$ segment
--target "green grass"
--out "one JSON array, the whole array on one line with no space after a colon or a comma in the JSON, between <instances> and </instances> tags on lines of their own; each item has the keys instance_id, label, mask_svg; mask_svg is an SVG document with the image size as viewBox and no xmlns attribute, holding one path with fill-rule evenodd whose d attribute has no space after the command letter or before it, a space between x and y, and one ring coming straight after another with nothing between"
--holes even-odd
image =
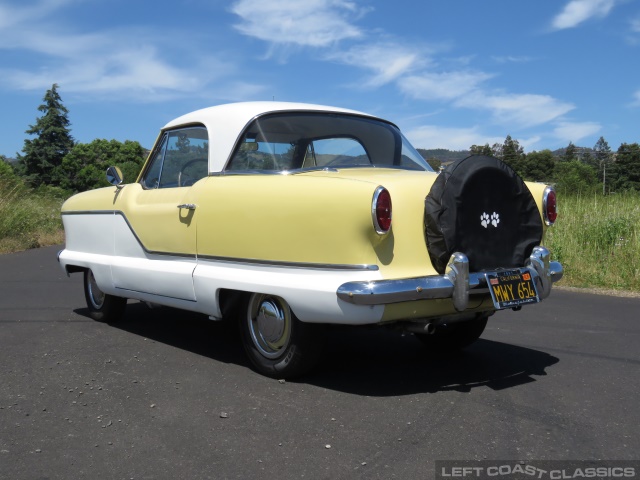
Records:
<instances>
[{"instance_id":1,"label":"green grass","mask_svg":"<svg viewBox=\"0 0 640 480\"><path fill-rule=\"evenodd\" d=\"M60 215L60 208L64 200L65 192L55 188L47 187L34 190L28 187L18 178L11 176L0 176L0 253L6 253L65 242Z\"/></svg>"},{"instance_id":2,"label":"green grass","mask_svg":"<svg viewBox=\"0 0 640 480\"><path fill-rule=\"evenodd\" d=\"M595 194L588 196L579 196L559 197L559 215L556 225L548 230L545 242L552 252L552 257L563 264L565 272L561 285L580 287L592 287L619 290L640 291L640 194L617 194L606 196Z\"/></svg>"}]
</instances>

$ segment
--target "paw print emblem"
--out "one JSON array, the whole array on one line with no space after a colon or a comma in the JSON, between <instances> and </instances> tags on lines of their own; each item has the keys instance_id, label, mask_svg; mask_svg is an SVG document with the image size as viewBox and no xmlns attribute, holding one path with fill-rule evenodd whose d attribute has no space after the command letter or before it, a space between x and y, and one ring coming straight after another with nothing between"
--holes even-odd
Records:
<instances>
[{"instance_id":1,"label":"paw print emblem","mask_svg":"<svg viewBox=\"0 0 640 480\"><path fill-rule=\"evenodd\" d=\"M493 212L490 217L488 213L484 212L480 215L481 224L484 228L488 228L490 224L494 227L498 228L497 227L500 222L499 214L497 212Z\"/></svg>"}]
</instances>

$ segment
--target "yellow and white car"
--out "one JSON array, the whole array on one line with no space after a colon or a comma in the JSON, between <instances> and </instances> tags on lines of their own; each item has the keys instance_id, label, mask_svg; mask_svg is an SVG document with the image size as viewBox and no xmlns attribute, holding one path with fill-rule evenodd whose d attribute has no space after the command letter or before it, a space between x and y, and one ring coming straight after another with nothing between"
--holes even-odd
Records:
<instances>
[{"instance_id":1,"label":"yellow and white car","mask_svg":"<svg viewBox=\"0 0 640 480\"><path fill-rule=\"evenodd\" d=\"M87 305L93 319L113 322L122 316L128 298L207 314L215 320L225 317L240 323L245 348L253 365L262 374L284 378L307 372L321 356L323 326L331 323L355 325L392 324L413 333L433 351L465 347L481 335L489 316L499 309L517 309L545 298L564 271L542 244L544 232L556 219L556 194L550 186L523 182L507 165L492 157L472 156L435 173L392 123L361 112L315 105L271 102L227 104L192 112L165 125L136 182L124 185L118 168L111 167L106 174L114 186L73 195L62 207L67 247L59 253L59 262L67 273L83 272Z\"/></svg>"}]
</instances>

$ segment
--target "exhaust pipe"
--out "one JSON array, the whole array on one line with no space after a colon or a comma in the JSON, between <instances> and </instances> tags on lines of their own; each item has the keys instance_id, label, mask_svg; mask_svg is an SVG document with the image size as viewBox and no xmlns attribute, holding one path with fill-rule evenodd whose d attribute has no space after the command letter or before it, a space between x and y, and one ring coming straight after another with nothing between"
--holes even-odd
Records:
<instances>
[{"instance_id":1,"label":"exhaust pipe","mask_svg":"<svg viewBox=\"0 0 640 480\"><path fill-rule=\"evenodd\" d=\"M434 334L435 333L437 328L436 327L435 322L428 322L424 327L424 332L430 335Z\"/></svg>"}]
</instances>

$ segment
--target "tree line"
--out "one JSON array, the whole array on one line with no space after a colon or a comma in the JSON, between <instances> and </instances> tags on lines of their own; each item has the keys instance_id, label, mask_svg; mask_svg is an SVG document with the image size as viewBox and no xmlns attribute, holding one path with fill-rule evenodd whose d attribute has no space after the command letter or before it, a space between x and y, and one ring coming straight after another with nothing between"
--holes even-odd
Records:
<instances>
[{"instance_id":1,"label":"tree line","mask_svg":"<svg viewBox=\"0 0 640 480\"><path fill-rule=\"evenodd\" d=\"M625 143L621 144L617 151L613 152L605 138L601 136L592 149L578 147L571 142L567 147L555 153L548 149L526 153L517 140L508 135L503 143L479 145L472 145L467 153L474 155L489 155L500 159L509 165L525 180L555 184L557 190L567 193L585 193L600 192L604 194L628 191L640 191L640 145L636 143L629 144ZM440 168L442 162L431 154L426 160L436 169ZM455 152L465 156L466 152ZM419 149L424 157L425 151Z\"/></svg>"},{"instance_id":2,"label":"tree line","mask_svg":"<svg viewBox=\"0 0 640 480\"><path fill-rule=\"evenodd\" d=\"M115 165L121 168L125 178L136 179L148 152L136 141L124 141L98 139L86 144L75 142L71 134L68 113L57 90L59 85L55 84L46 93L38 109L43 115L25 132L34 138L25 140L22 152L15 167L11 167L4 157L0 156L0 176L17 175L33 187L48 186L59 187L65 191L74 192L107 186L104 172L108 166ZM517 140L508 135L503 143L473 145L469 149L469 154L488 155L497 157L509 165L525 180L552 183L562 193L588 193L600 191L604 194L627 191L640 191L640 145L623 143L616 152L612 151L605 139L601 136L592 149L580 148L571 143L559 153L555 154L548 149L526 153ZM437 172L442 162L430 152L431 156L426 155L427 151L418 149ZM460 155L464 152L441 151Z\"/></svg>"},{"instance_id":3,"label":"tree line","mask_svg":"<svg viewBox=\"0 0 640 480\"><path fill-rule=\"evenodd\" d=\"M37 109L43 114L37 119L35 124L30 126L26 133L34 138L25 140L22 154L17 154L17 161L13 167L0 155L0 163L0 177L15 176L34 188L57 188L70 193L108 186L105 174L106 169L113 164L122 170L124 178L136 179L148 152L136 141L120 142L116 140L96 139L89 143L76 142L71 134L68 112L58 92L58 85L54 84L44 95L43 102Z\"/></svg>"}]
</instances>

